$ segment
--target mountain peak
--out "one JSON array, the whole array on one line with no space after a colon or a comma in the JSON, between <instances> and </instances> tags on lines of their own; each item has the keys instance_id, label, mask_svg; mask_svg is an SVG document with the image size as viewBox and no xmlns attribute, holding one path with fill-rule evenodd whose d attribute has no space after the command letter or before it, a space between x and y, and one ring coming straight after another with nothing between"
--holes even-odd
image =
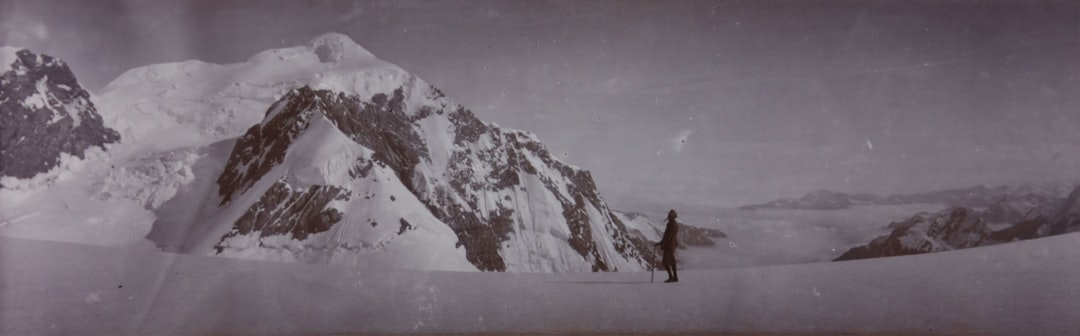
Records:
<instances>
[{"instance_id":1,"label":"mountain peak","mask_svg":"<svg viewBox=\"0 0 1080 336\"><path fill-rule=\"evenodd\" d=\"M81 159L90 147L104 148L105 144L114 143L119 140L119 134L103 125L102 119L90 99L89 93L83 89L68 66L59 59L43 54L36 54L26 49L3 47L0 51L0 60L6 63L7 69L0 71L0 120L5 120L0 127L0 139L12 139L0 143L0 176L27 180L60 165L63 155L72 155Z\"/></svg>"},{"instance_id":2,"label":"mountain peak","mask_svg":"<svg viewBox=\"0 0 1080 336\"><path fill-rule=\"evenodd\" d=\"M321 64L323 67L345 65L356 63L367 64L373 61L379 61L377 57L346 35L339 33L325 33L314 38L303 45L262 51L249 58L246 63L256 64L288 62L294 67Z\"/></svg>"},{"instance_id":3,"label":"mountain peak","mask_svg":"<svg viewBox=\"0 0 1080 336\"><path fill-rule=\"evenodd\" d=\"M318 57L320 62L327 63L335 62L347 58L375 58L375 56L354 41L346 35L339 33L331 32L323 34L312 39L307 45Z\"/></svg>"}]
</instances>

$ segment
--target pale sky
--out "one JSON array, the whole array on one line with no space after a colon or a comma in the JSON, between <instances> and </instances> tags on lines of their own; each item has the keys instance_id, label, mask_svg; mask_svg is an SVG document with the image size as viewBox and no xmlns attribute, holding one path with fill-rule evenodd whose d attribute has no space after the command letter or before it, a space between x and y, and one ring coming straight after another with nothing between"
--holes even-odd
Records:
<instances>
[{"instance_id":1,"label":"pale sky","mask_svg":"<svg viewBox=\"0 0 1080 336\"><path fill-rule=\"evenodd\" d=\"M629 210L724 207L800 195L817 189L884 193L927 191L941 188L1051 181L1075 181L1080 175L1080 46L1080 2L1008 1L443 1L348 2L340 1L41 1L0 1L0 45L22 46L65 59L93 92L127 69L140 65L196 59L219 63L239 62L262 50L303 44L313 36L332 31L347 34L374 54L422 77L477 113L484 120L535 133L565 161L591 171L604 197L617 208Z\"/></svg>"}]
</instances>

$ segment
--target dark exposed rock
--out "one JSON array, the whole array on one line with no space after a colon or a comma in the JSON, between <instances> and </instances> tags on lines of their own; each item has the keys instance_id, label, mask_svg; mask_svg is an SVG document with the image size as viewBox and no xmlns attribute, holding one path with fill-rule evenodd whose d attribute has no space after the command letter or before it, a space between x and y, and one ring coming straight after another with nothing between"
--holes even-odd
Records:
<instances>
[{"instance_id":1,"label":"dark exposed rock","mask_svg":"<svg viewBox=\"0 0 1080 336\"><path fill-rule=\"evenodd\" d=\"M569 243L572 248L584 257L591 255L598 255L593 239L589 221L590 219L584 208L585 202L581 195L575 195L574 205L564 204L564 210L563 215L566 219L569 227L571 235L569 239Z\"/></svg>"},{"instance_id":2,"label":"dark exposed rock","mask_svg":"<svg viewBox=\"0 0 1080 336\"><path fill-rule=\"evenodd\" d=\"M487 126L481 121L469 110L459 106L456 110L448 115L449 119L456 127L454 143L460 145L466 143L475 143L483 133L487 132Z\"/></svg>"},{"instance_id":3,"label":"dark exposed rock","mask_svg":"<svg viewBox=\"0 0 1080 336\"><path fill-rule=\"evenodd\" d=\"M367 177L374 166L374 162L372 161L364 160L363 158L359 158L355 163L353 167L348 172L351 178L355 179Z\"/></svg>"},{"instance_id":4,"label":"dark exposed rock","mask_svg":"<svg viewBox=\"0 0 1080 336\"><path fill-rule=\"evenodd\" d=\"M500 243L509 239L509 233L512 228L511 222L507 220L511 214L507 213L501 217L497 216L504 210L491 215L501 218L486 224L474 213L466 210L459 204L453 202L448 190L442 187L437 187L435 191L435 199L424 203L430 211L438 218L451 227L459 239L458 244L465 247L467 260L482 271L506 271L506 263L499 254Z\"/></svg>"},{"instance_id":5,"label":"dark exposed rock","mask_svg":"<svg viewBox=\"0 0 1080 336\"><path fill-rule=\"evenodd\" d=\"M280 111L264 123L252 126L245 134L237 140L224 171L217 181L219 188L219 194L222 198L219 205L223 206L229 203L234 195L243 193L268 172L283 161L291 144L308 127L312 113L304 113L321 104L323 98L308 88L304 87L293 91L270 107L267 113L268 118L272 111Z\"/></svg>"},{"instance_id":6,"label":"dark exposed rock","mask_svg":"<svg viewBox=\"0 0 1080 336\"><path fill-rule=\"evenodd\" d=\"M296 191L283 181L277 181L256 203L252 205L234 225L233 230L226 234L215 248L219 253L228 246L223 245L228 238L256 232L262 237L281 235L287 235L299 240L305 239L308 235L326 231L342 219L342 213L335 208L328 208L326 204L348 192L335 186L311 186L306 190Z\"/></svg>"},{"instance_id":7,"label":"dark exposed rock","mask_svg":"<svg viewBox=\"0 0 1080 336\"><path fill-rule=\"evenodd\" d=\"M221 205L227 204L235 194L244 192L272 168L282 162L291 144L309 125L311 118L320 114L326 117L345 134L362 145L375 151L374 159L391 167L406 186L410 186L415 165L428 156L423 141L410 126L412 121L401 112L404 107L403 96L399 88L389 100L384 94L375 94L369 102L324 90L313 90L306 86L292 91L272 106L267 113L268 121L252 127L237 141L224 172L218 180ZM358 162L354 176L366 176L371 167L370 163ZM274 116L269 115L275 111L279 111Z\"/></svg>"},{"instance_id":8,"label":"dark exposed rock","mask_svg":"<svg viewBox=\"0 0 1080 336\"><path fill-rule=\"evenodd\" d=\"M400 226L399 230L397 234L400 235L404 234L406 231L414 229L414 228L411 224L403 218L400 218L399 222Z\"/></svg>"},{"instance_id":9,"label":"dark exposed rock","mask_svg":"<svg viewBox=\"0 0 1080 336\"><path fill-rule=\"evenodd\" d=\"M416 164L429 157L423 140L411 126L413 121L403 113L404 105L402 91L399 87L391 99L386 100L384 95L378 94L372 97L372 103L363 103L354 98L345 98L343 94L339 97L345 104L333 105L325 112L330 120L344 133L358 143L374 151L374 159L389 166L403 182L406 187L414 187L412 180ZM320 91L328 95L327 91Z\"/></svg>"},{"instance_id":10,"label":"dark exposed rock","mask_svg":"<svg viewBox=\"0 0 1080 336\"><path fill-rule=\"evenodd\" d=\"M84 159L86 150L91 147L99 147L120 141L119 133L104 126L103 121L90 99L89 93L81 87L68 66L62 61L47 55L36 55L24 49L16 52L16 61L9 65L0 65L7 70L0 74L0 176L9 176L22 179L29 178L50 170L60 164L61 152Z\"/></svg>"}]
</instances>

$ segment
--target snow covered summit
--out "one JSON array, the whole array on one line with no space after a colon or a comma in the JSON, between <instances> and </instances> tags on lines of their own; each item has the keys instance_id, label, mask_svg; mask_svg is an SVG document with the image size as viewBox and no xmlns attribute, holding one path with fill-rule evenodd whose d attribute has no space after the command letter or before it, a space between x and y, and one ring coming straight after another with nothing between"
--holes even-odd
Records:
<instances>
[{"instance_id":1,"label":"snow covered summit","mask_svg":"<svg viewBox=\"0 0 1080 336\"><path fill-rule=\"evenodd\" d=\"M239 64L216 65L193 61L133 69L113 82L101 96L113 106L145 112L148 122L124 129L133 133L137 148L204 144L240 135L226 157L205 156L200 162L221 162L213 169L203 169L192 185L177 192L177 199L193 200L190 208L178 208L179 202L167 202L148 237L165 250L262 259L357 265L377 262L405 268L497 271L627 271L647 269L649 244L629 234L627 228L600 197L590 173L557 160L532 134L486 123L424 81L394 65L379 60L342 34L325 34L303 46L264 51Z\"/></svg>"},{"instance_id":2,"label":"snow covered summit","mask_svg":"<svg viewBox=\"0 0 1080 336\"><path fill-rule=\"evenodd\" d=\"M216 64L194 60L145 66L129 70L108 84L99 94L98 99L107 124L121 132L127 153L135 154L166 150L193 145L203 145L241 135L251 125L261 121L266 107L293 89L306 85L318 89L325 89L367 96L390 89L408 73L394 65L382 61L344 35L332 33L316 37L305 45L263 51L240 63Z\"/></svg>"},{"instance_id":3,"label":"snow covered summit","mask_svg":"<svg viewBox=\"0 0 1080 336\"><path fill-rule=\"evenodd\" d=\"M307 46L319 57L320 62L335 62L344 59L361 59L365 58L374 59L374 55L356 43L346 35L338 33L328 33L312 39Z\"/></svg>"}]
</instances>

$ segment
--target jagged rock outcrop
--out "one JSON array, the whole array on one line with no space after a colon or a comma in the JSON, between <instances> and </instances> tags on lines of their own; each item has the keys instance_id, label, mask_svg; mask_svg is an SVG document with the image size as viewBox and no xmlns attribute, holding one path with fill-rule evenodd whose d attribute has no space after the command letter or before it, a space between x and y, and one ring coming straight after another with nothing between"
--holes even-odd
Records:
<instances>
[{"instance_id":1,"label":"jagged rock outcrop","mask_svg":"<svg viewBox=\"0 0 1080 336\"><path fill-rule=\"evenodd\" d=\"M3 59L10 59L13 63L0 65L0 142L0 177L31 178L59 166L63 154L84 159L86 151L93 147L103 148L107 144L118 142L121 138L117 132L104 126L102 120L90 98L90 94L81 86L68 66L61 60L47 55L35 54L27 49L0 48L0 53L11 53Z\"/></svg>"}]
</instances>

